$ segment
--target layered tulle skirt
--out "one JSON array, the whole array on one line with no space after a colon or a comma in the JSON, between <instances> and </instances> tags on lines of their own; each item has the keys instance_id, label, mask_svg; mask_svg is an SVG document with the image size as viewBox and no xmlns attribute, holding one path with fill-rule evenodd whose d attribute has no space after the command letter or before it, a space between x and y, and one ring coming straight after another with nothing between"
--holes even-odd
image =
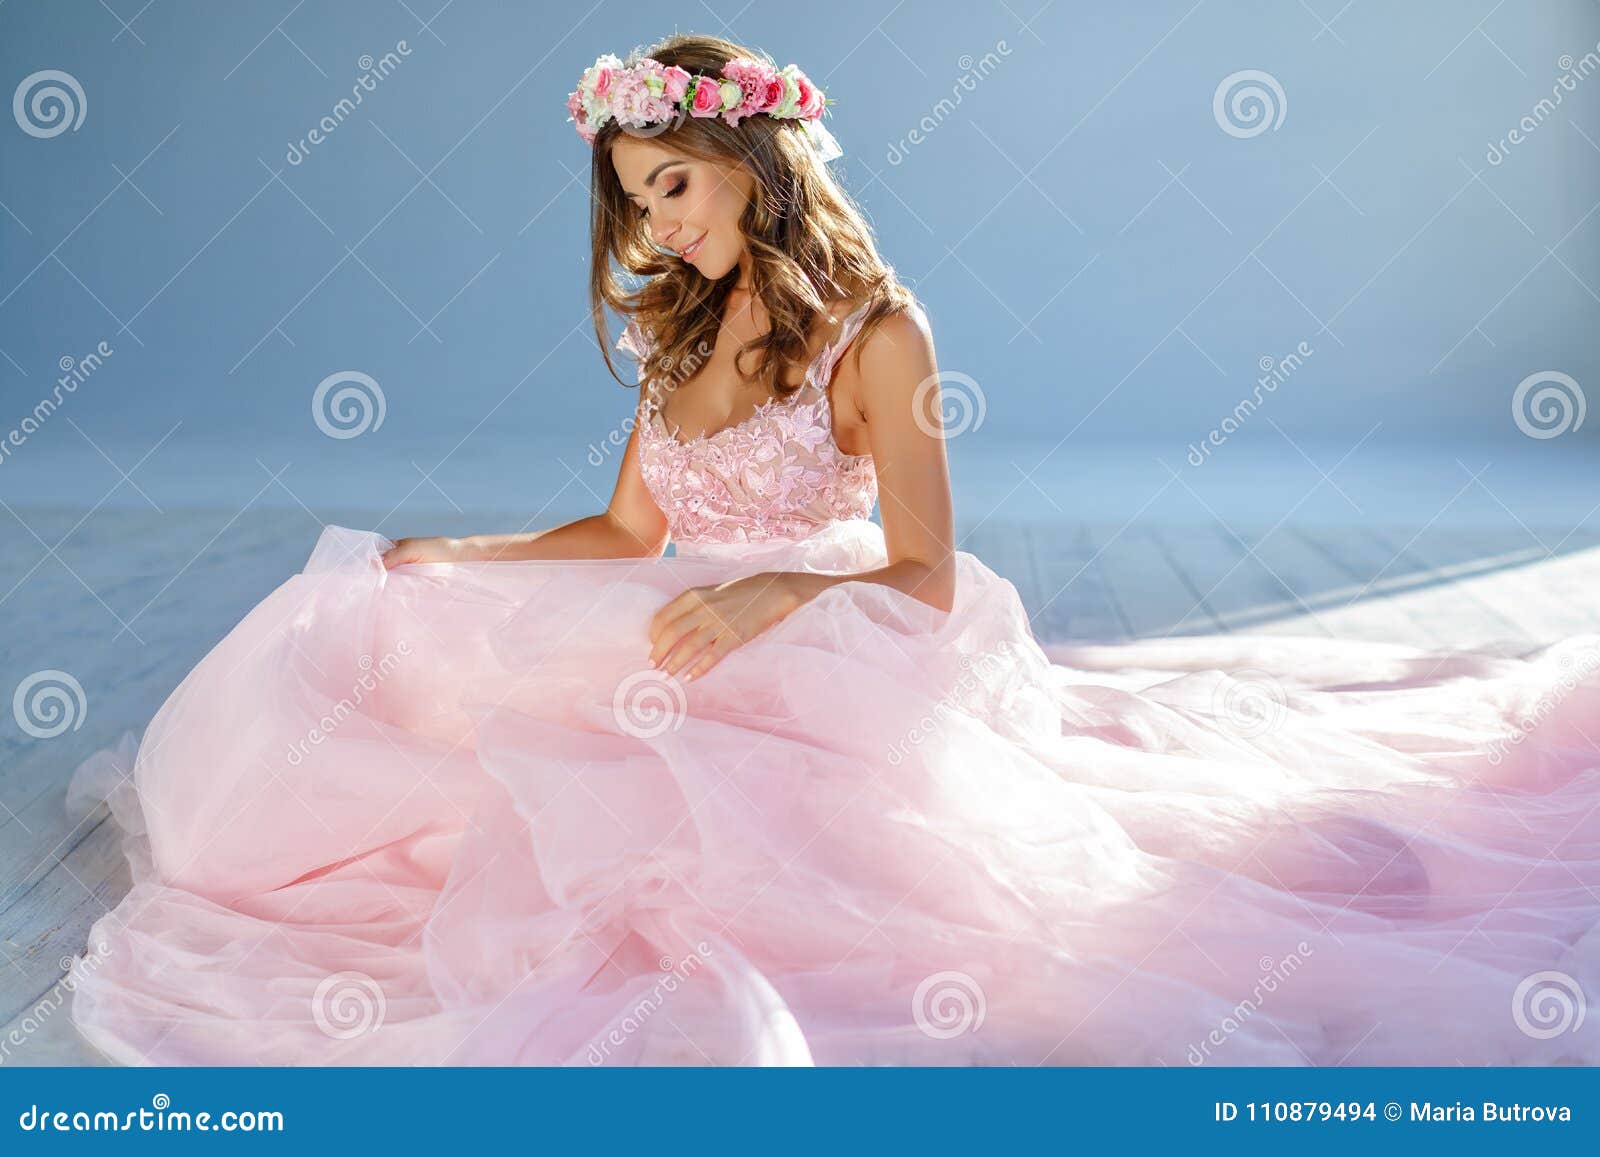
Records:
<instances>
[{"instance_id":1,"label":"layered tulle skirt","mask_svg":"<svg viewBox=\"0 0 1600 1157\"><path fill-rule=\"evenodd\" d=\"M68 804L107 800L124 835L134 886L91 930L71 1013L80 1031L110 1058L133 1064L1550 1064L1600 1061L1600 1026L1584 1015L1600 976L1600 635L1575 637L1521 656L1284 637L1185 638L1042 650L1013 587L964 551L949 613L866 581L834 586L687 684L648 667L650 616L679 590L766 570L862 571L886 561L880 528L852 520L792 543L684 547L670 559L412 565L385 571L381 535L328 526L306 566L250 612L186 677L145 730L79 768Z\"/></svg>"}]
</instances>

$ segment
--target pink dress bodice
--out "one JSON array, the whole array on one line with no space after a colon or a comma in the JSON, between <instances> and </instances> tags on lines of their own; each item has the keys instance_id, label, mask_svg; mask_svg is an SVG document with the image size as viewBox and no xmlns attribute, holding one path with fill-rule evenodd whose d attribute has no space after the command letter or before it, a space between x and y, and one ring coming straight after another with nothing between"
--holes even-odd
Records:
<instances>
[{"instance_id":1,"label":"pink dress bodice","mask_svg":"<svg viewBox=\"0 0 1600 1157\"><path fill-rule=\"evenodd\" d=\"M637 418L639 461L644 481L667 518L672 538L677 543L730 543L802 538L835 521L870 518L877 496L877 477L871 456L845 454L834 441L829 386L837 362L863 322L868 307L862 306L845 318L838 336L813 359L798 390L786 398L771 397L741 422L685 440L664 415L660 393L644 387ZM630 320L617 346L643 360L650 341L636 321Z\"/></svg>"}]
</instances>

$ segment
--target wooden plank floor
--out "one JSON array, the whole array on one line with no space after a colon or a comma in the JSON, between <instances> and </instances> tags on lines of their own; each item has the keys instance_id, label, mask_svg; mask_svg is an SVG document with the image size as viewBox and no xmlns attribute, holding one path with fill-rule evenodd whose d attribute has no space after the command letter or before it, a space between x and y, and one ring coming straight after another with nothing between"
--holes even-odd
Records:
<instances>
[{"instance_id":1,"label":"wooden plank floor","mask_svg":"<svg viewBox=\"0 0 1600 1157\"><path fill-rule=\"evenodd\" d=\"M34 671L53 668L72 672L85 688L89 705L79 728L49 740L30 739L9 718L0 733L0 1043L15 1029L23 1044L5 1043L4 1064L96 1064L102 1060L78 1038L59 1003L63 959L82 952L89 927L128 887L125 865L106 810L75 820L62 807L67 777L80 761L130 728L138 732L185 674L247 610L303 565L322 523L301 509L169 513L6 508L9 548L0 559L0 604L7 629L0 633L0 688L13 688ZM1358 638L1439 647L1543 643L1574 632L1600 630L1600 534L1539 528L1483 531L1354 527L1181 525L1003 524L992 521L959 530L960 544L1015 584L1042 642L1114 641L1134 637L1240 632ZM379 526L376 511L324 511L338 525L402 532L457 533L521 528L518 519L457 514L406 528Z\"/></svg>"}]
</instances>

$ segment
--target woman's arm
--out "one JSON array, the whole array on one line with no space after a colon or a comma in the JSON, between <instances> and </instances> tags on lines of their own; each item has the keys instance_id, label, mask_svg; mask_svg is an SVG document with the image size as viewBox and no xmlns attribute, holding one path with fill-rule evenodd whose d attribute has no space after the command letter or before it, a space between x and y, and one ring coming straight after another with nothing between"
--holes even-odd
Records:
<instances>
[{"instance_id":1,"label":"woman's arm","mask_svg":"<svg viewBox=\"0 0 1600 1157\"><path fill-rule=\"evenodd\" d=\"M955 591L953 515L944 435L938 423L941 412L933 338L920 317L902 314L885 320L860 349L860 376L856 387L857 403L865 420L879 486L879 504L889 564L858 573L829 574L779 572L799 605L839 582L876 582L893 587L947 613L953 606Z\"/></svg>"},{"instance_id":2,"label":"woman's arm","mask_svg":"<svg viewBox=\"0 0 1600 1157\"><path fill-rule=\"evenodd\" d=\"M854 581L882 583L948 613L955 600L955 574L952 509L932 337L920 317L898 316L886 320L861 347L857 404L866 420L877 477L888 564L867 571L832 574L786 571L763 572L713 587L692 588L666 603L650 625L651 663L667 673L696 678L732 650L833 585Z\"/></svg>"},{"instance_id":3,"label":"woman's arm","mask_svg":"<svg viewBox=\"0 0 1600 1157\"><path fill-rule=\"evenodd\" d=\"M460 538L403 538L382 557L387 568L414 562L451 561L470 562L551 559L593 559L661 556L669 540L667 521L648 490L639 471L636 447L638 412L636 408L635 427L623 449L617 482L606 511L551 528L527 532L477 535Z\"/></svg>"}]
</instances>

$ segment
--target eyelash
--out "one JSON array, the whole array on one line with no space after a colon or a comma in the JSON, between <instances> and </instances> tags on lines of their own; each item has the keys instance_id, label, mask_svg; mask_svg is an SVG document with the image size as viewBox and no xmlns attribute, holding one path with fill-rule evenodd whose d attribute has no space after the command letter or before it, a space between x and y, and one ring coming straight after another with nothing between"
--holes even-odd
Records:
<instances>
[{"instance_id":1,"label":"eyelash","mask_svg":"<svg viewBox=\"0 0 1600 1157\"><path fill-rule=\"evenodd\" d=\"M682 194L687 184L687 180L683 180L663 195L664 198L670 198L678 196ZM641 208L641 218L648 218L648 209Z\"/></svg>"}]
</instances>

